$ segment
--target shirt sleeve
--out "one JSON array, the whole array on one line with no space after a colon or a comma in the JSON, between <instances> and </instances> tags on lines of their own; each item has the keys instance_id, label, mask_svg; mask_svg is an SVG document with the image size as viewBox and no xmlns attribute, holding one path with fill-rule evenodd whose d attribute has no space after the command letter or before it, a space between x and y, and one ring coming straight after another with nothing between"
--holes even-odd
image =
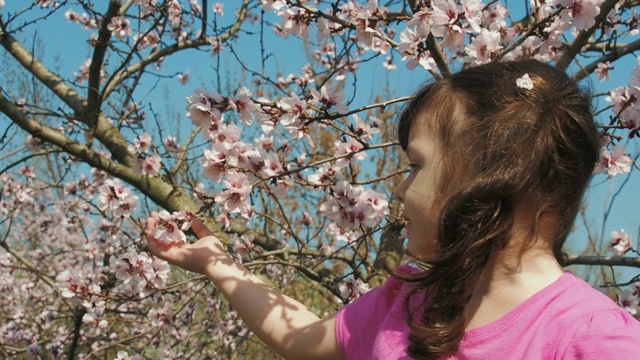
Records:
<instances>
[{"instance_id":1,"label":"shirt sleeve","mask_svg":"<svg viewBox=\"0 0 640 360\"><path fill-rule=\"evenodd\" d=\"M640 322L621 309L608 309L594 312L585 316L575 323L573 336L566 337L568 343L559 348L561 356L556 358L564 360L583 359L629 359L640 354Z\"/></svg>"}]
</instances>

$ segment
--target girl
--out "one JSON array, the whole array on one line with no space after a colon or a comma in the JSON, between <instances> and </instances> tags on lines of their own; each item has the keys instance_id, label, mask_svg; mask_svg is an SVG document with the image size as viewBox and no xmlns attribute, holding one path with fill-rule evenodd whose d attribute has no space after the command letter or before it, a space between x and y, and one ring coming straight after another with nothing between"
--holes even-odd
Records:
<instances>
[{"instance_id":1,"label":"girl","mask_svg":"<svg viewBox=\"0 0 640 360\"><path fill-rule=\"evenodd\" d=\"M410 175L395 193L404 204L404 215L410 235L407 252L419 268L403 265L385 283L333 315L320 319L301 304L271 288L228 256L223 245L199 220L194 220L193 229L200 240L193 244L162 245L153 236L157 214L147 219L149 248L152 253L190 271L207 274L247 324L266 344L286 358L323 359L410 359L611 359L640 353L640 324L612 301L560 267L562 245L572 225L598 157L600 142L590 105L590 97L562 72L531 59L517 62L492 63L466 69L450 77L423 87L405 107L398 126L399 140L411 163Z\"/></svg>"}]
</instances>

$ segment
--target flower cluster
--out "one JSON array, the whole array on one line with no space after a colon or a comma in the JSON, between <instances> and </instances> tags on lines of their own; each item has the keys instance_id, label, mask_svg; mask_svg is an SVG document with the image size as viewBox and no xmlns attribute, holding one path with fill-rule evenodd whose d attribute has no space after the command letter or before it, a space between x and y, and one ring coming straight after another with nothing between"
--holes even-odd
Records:
<instances>
[{"instance_id":1,"label":"flower cluster","mask_svg":"<svg viewBox=\"0 0 640 360\"><path fill-rule=\"evenodd\" d=\"M342 297L345 303L351 302L358 298L364 294L369 290L369 285L363 282L359 279L352 278L344 282L339 285L339 289Z\"/></svg>"},{"instance_id":2,"label":"flower cluster","mask_svg":"<svg viewBox=\"0 0 640 360\"><path fill-rule=\"evenodd\" d=\"M169 277L170 273L170 268L167 262L163 260L155 258L151 258L146 252L139 252L129 251L119 256L111 258L110 268L121 283L121 291L128 293L139 293L140 296L145 296L154 290L164 288Z\"/></svg>"},{"instance_id":3,"label":"flower cluster","mask_svg":"<svg viewBox=\"0 0 640 360\"><path fill-rule=\"evenodd\" d=\"M636 316L636 315L640 314L640 283L635 283L633 291L628 289L622 290L618 296L618 304L624 309L632 315Z\"/></svg>"},{"instance_id":4,"label":"flower cluster","mask_svg":"<svg viewBox=\"0 0 640 360\"><path fill-rule=\"evenodd\" d=\"M388 202L385 195L377 192L371 189L365 189L361 186L357 185L355 186L344 180L341 180L335 185L331 187L331 192L324 203L320 205L320 211L342 228L351 229L357 229L361 227L373 227L380 223L389 213Z\"/></svg>"},{"instance_id":5,"label":"flower cluster","mask_svg":"<svg viewBox=\"0 0 640 360\"><path fill-rule=\"evenodd\" d=\"M611 177L621 174L629 173L633 164L633 159L628 154L624 148L620 146L613 146L613 151L610 151L607 146L602 146L600 153L600 157L599 161L596 165L594 172L597 174L604 173Z\"/></svg>"},{"instance_id":6,"label":"flower cluster","mask_svg":"<svg viewBox=\"0 0 640 360\"><path fill-rule=\"evenodd\" d=\"M624 256L627 252L633 248L632 240L631 236L624 231L622 228L620 232L616 231L611 231L611 237L609 245L611 249L615 254L617 256Z\"/></svg>"},{"instance_id":7,"label":"flower cluster","mask_svg":"<svg viewBox=\"0 0 640 360\"><path fill-rule=\"evenodd\" d=\"M122 218L129 217L132 211L138 208L138 197L132 194L131 189L123 186L119 179L107 179L98 189L98 208L103 211L110 210L115 218Z\"/></svg>"},{"instance_id":8,"label":"flower cluster","mask_svg":"<svg viewBox=\"0 0 640 360\"><path fill-rule=\"evenodd\" d=\"M155 239L164 244L170 244L184 242L187 240L184 231L190 230L192 221L194 217L193 213L185 211L174 212L170 215L167 211L163 210L158 213L158 214L153 235Z\"/></svg>"}]
</instances>

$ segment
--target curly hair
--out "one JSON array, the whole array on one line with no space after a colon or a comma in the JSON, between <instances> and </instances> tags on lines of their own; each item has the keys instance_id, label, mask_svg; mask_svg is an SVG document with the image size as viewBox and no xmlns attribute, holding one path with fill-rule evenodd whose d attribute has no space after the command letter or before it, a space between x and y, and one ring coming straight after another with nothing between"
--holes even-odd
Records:
<instances>
[{"instance_id":1,"label":"curly hair","mask_svg":"<svg viewBox=\"0 0 640 360\"><path fill-rule=\"evenodd\" d=\"M496 62L465 69L451 76L425 86L406 105L399 119L398 134L400 145L406 152L411 126L417 122L425 122L443 150L444 181L436 199L437 220L436 256L425 263L426 273L417 277L395 276L416 283L404 302L410 331L408 354L415 358L437 358L455 353L464 334L466 323L464 310L494 250L507 246L513 228L516 209L524 206L531 215L530 240L535 241L539 223L543 215L551 214L558 219L553 246L554 255L560 261L561 249L580 207L582 198L598 158L599 138L594 120L589 91L581 88L563 72L533 59L510 62ZM534 85L531 89L519 87L515 81L527 73Z\"/></svg>"}]
</instances>

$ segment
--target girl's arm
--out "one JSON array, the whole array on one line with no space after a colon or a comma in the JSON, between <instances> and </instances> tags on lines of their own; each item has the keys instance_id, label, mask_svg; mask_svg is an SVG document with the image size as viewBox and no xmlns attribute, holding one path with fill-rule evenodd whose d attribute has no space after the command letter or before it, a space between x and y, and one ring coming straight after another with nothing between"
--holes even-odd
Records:
<instances>
[{"instance_id":1,"label":"girl's arm","mask_svg":"<svg viewBox=\"0 0 640 360\"><path fill-rule=\"evenodd\" d=\"M192 223L192 228L200 240L192 244L182 243L168 245L159 242L153 237L157 214L153 213L147 220L147 236L149 249L155 255L187 270L204 274L209 278L228 300L234 309L253 332L272 349L287 359L342 359L335 335L335 314L321 319L296 300L288 297L264 283L261 279L250 272L242 265L235 262L226 252L223 245L201 221L195 218Z\"/></svg>"}]
</instances>

